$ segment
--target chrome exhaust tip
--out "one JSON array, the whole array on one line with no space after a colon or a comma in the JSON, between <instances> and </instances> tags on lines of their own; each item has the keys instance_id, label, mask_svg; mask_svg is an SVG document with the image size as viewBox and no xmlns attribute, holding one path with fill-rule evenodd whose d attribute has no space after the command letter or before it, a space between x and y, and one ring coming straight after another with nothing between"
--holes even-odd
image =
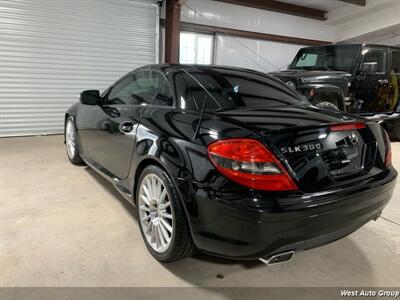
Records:
<instances>
[{"instance_id":1,"label":"chrome exhaust tip","mask_svg":"<svg viewBox=\"0 0 400 300\"><path fill-rule=\"evenodd\" d=\"M259 258L259 260L267 265L275 264L289 261L290 260L291 260L294 254L294 251L286 251L288 252L284 252L265 258Z\"/></svg>"}]
</instances>

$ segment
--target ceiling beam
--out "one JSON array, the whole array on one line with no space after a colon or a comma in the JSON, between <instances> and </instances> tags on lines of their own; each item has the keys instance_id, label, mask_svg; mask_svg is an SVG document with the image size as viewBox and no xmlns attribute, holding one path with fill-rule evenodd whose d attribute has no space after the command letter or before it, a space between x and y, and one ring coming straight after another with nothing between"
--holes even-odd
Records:
<instances>
[{"instance_id":1,"label":"ceiling beam","mask_svg":"<svg viewBox=\"0 0 400 300\"><path fill-rule=\"evenodd\" d=\"M320 20L326 20L325 15L326 11L318 9L282 2L274 0L213 0L226 3L239 5L276 12L293 15L308 18Z\"/></svg>"},{"instance_id":2,"label":"ceiling beam","mask_svg":"<svg viewBox=\"0 0 400 300\"><path fill-rule=\"evenodd\" d=\"M356 5L362 6L366 6L366 0L338 0L340 1Z\"/></svg>"}]
</instances>

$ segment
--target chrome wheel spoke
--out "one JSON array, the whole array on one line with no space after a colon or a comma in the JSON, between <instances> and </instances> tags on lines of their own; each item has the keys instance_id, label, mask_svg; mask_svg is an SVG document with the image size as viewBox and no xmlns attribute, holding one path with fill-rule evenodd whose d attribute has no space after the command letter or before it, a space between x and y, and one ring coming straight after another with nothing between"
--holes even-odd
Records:
<instances>
[{"instance_id":1,"label":"chrome wheel spoke","mask_svg":"<svg viewBox=\"0 0 400 300\"><path fill-rule=\"evenodd\" d=\"M163 203L159 205L159 209L161 210L165 210L166 208L170 207L170 202L166 202L168 203Z\"/></svg>"},{"instance_id":2,"label":"chrome wheel spoke","mask_svg":"<svg viewBox=\"0 0 400 300\"><path fill-rule=\"evenodd\" d=\"M166 243L167 244L164 236L161 230L161 226L160 223L157 227L159 238L162 246L165 247Z\"/></svg>"},{"instance_id":3,"label":"chrome wheel spoke","mask_svg":"<svg viewBox=\"0 0 400 300\"><path fill-rule=\"evenodd\" d=\"M173 219L174 217L168 191L161 178L154 174L148 174L143 179L139 188L138 203L140 223L144 233L145 238L152 248L156 251L160 253L166 252L171 243L174 231L173 224L174 224Z\"/></svg>"},{"instance_id":4,"label":"chrome wheel spoke","mask_svg":"<svg viewBox=\"0 0 400 300\"><path fill-rule=\"evenodd\" d=\"M143 187L145 195L146 195L147 199L152 199L152 195L149 190L148 187L144 185Z\"/></svg>"},{"instance_id":5,"label":"chrome wheel spoke","mask_svg":"<svg viewBox=\"0 0 400 300\"><path fill-rule=\"evenodd\" d=\"M152 222L150 222L147 226L145 230L145 234L151 234L151 232Z\"/></svg>"},{"instance_id":6,"label":"chrome wheel spoke","mask_svg":"<svg viewBox=\"0 0 400 300\"><path fill-rule=\"evenodd\" d=\"M166 230L162 222L160 222L160 229L164 238L166 242L169 242L170 236Z\"/></svg>"},{"instance_id":7,"label":"chrome wheel spoke","mask_svg":"<svg viewBox=\"0 0 400 300\"><path fill-rule=\"evenodd\" d=\"M147 207L149 207L150 203L149 199L144 195L140 195L141 198L144 202Z\"/></svg>"},{"instance_id":8,"label":"chrome wheel spoke","mask_svg":"<svg viewBox=\"0 0 400 300\"><path fill-rule=\"evenodd\" d=\"M149 210L148 206L144 205L140 205L140 207L139 208L144 211L149 212L150 212L150 208Z\"/></svg>"},{"instance_id":9,"label":"chrome wheel spoke","mask_svg":"<svg viewBox=\"0 0 400 300\"><path fill-rule=\"evenodd\" d=\"M150 187L153 200L155 197L156 199L156 185L155 178L153 177L151 177L151 185Z\"/></svg>"},{"instance_id":10,"label":"chrome wheel spoke","mask_svg":"<svg viewBox=\"0 0 400 300\"><path fill-rule=\"evenodd\" d=\"M157 242L156 241L156 232L154 227L155 227L153 222L151 222L151 226L150 241L153 243Z\"/></svg>"},{"instance_id":11,"label":"chrome wheel spoke","mask_svg":"<svg viewBox=\"0 0 400 300\"><path fill-rule=\"evenodd\" d=\"M167 213L165 212L161 212L160 215L163 219L164 218L171 219L172 221L172 214Z\"/></svg>"},{"instance_id":12,"label":"chrome wheel spoke","mask_svg":"<svg viewBox=\"0 0 400 300\"><path fill-rule=\"evenodd\" d=\"M172 233L172 228L168 223L168 222L163 219L161 219L161 222L167 230L171 233Z\"/></svg>"},{"instance_id":13,"label":"chrome wheel spoke","mask_svg":"<svg viewBox=\"0 0 400 300\"><path fill-rule=\"evenodd\" d=\"M141 219L143 221L147 221L151 219L151 216L149 215L146 216Z\"/></svg>"},{"instance_id":14,"label":"chrome wheel spoke","mask_svg":"<svg viewBox=\"0 0 400 300\"><path fill-rule=\"evenodd\" d=\"M159 203L164 203L165 201L165 199L167 195L167 191L164 187L164 191L163 189L162 193L160 189Z\"/></svg>"},{"instance_id":15,"label":"chrome wheel spoke","mask_svg":"<svg viewBox=\"0 0 400 300\"><path fill-rule=\"evenodd\" d=\"M157 201L159 203L161 199L160 194L161 196L162 185L163 184L159 181L156 182L155 191L155 198Z\"/></svg>"},{"instance_id":16,"label":"chrome wheel spoke","mask_svg":"<svg viewBox=\"0 0 400 300\"><path fill-rule=\"evenodd\" d=\"M158 249L159 248L161 247L161 239L159 229L158 227L160 226L156 225L155 226L154 230L155 232L156 245Z\"/></svg>"}]
</instances>

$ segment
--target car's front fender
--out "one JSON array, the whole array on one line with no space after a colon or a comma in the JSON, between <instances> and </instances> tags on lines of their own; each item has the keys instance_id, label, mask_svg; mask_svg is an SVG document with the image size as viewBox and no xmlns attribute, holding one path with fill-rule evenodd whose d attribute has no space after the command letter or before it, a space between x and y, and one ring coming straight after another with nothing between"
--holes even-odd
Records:
<instances>
[{"instance_id":1,"label":"car's front fender","mask_svg":"<svg viewBox=\"0 0 400 300\"><path fill-rule=\"evenodd\" d=\"M298 91L309 99L309 101L313 104L314 99L320 98L322 96L326 95L330 97L335 97L335 99L338 103L340 110L345 111L346 104L345 103L344 93L342 89L338 86L333 84L326 84L322 83L322 84L311 83L309 84L301 84L296 87Z\"/></svg>"}]
</instances>

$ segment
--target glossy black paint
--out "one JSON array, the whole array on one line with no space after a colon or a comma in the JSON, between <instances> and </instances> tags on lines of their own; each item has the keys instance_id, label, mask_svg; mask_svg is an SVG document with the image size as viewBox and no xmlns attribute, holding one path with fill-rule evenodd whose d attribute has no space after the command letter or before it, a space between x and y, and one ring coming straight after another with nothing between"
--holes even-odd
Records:
<instances>
[{"instance_id":1,"label":"glossy black paint","mask_svg":"<svg viewBox=\"0 0 400 300\"><path fill-rule=\"evenodd\" d=\"M393 79L400 83L399 66L393 61L393 53L400 53L400 47L371 44L339 44L337 45L315 46L300 49L290 66L284 71L269 73L285 82L292 82L295 86L296 90L307 97L309 101L316 104L323 99L336 105L342 111L360 114L377 113L384 112L391 113L400 111L400 99L391 100L395 102L394 108L389 106L388 102L395 94L394 89L399 93L398 83L393 85ZM303 49L313 51L313 49L333 49L336 47L352 47L358 49L350 67L346 69L341 69L329 70L325 67L310 69L300 69L295 66L297 60ZM384 68L375 72L367 72L363 71L363 63L368 52L373 50L382 52L384 56L382 63ZM313 91L310 96L311 89Z\"/></svg>"},{"instance_id":2,"label":"glossy black paint","mask_svg":"<svg viewBox=\"0 0 400 300\"><path fill-rule=\"evenodd\" d=\"M130 201L134 203L136 183L144 167L154 163L165 169L176 186L184 207L193 240L198 250L220 256L243 259L253 259L286 250L304 250L341 238L379 215L391 197L397 173L392 166L385 167L385 149L380 124L372 123L355 133L360 144L354 147L342 146L339 142L348 137L347 132L330 132L329 125L346 122L365 121L351 114L322 111L305 102L277 79L254 71L232 68L171 65L155 65L144 67L138 70L154 70L165 75L174 100L172 106L154 105L133 105L107 104L107 96L114 85L102 93L101 105L85 105L77 102L65 114L74 120L80 145L81 155L85 162L113 183L118 190ZM250 76L261 76L298 101L291 104L237 108L205 111L198 135L194 138L200 117L198 110L183 109L177 95L181 92L177 77L183 71L192 74L211 74L226 70ZM207 146L212 142L226 138L251 138L256 139L268 146L283 163L300 188L297 192L264 192L250 189L232 182L217 171L207 157ZM353 162L355 170L349 168L348 164L335 163L332 157L346 156L350 151L362 151L371 148L366 166L358 168L357 161ZM297 153L285 153L281 148L321 142L322 150Z\"/></svg>"}]
</instances>

